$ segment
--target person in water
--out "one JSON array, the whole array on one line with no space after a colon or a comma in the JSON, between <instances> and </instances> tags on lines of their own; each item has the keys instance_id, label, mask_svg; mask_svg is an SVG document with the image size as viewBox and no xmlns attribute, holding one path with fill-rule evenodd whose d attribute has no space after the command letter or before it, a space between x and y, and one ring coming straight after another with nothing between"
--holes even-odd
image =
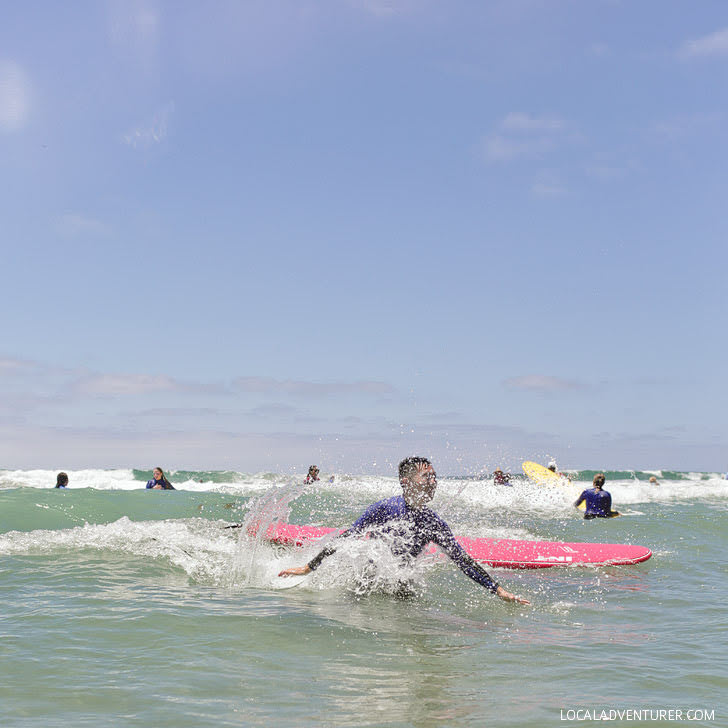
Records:
<instances>
[{"instance_id":1,"label":"person in water","mask_svg":"<svg viewBox=\"0 0 728 728\"><path fill-rule=\"evenodd\" d=\"M571 481L571 477L563 472L558 472L557 463L553 460L551 460L548 465L547 468L560 477Z\"/></svg>"},{"instance_id":2,"label":"person in water","mask_svg":"<svg viewBox=\"0 0 728 728\"><path fill-rule=\"evenodd\" d=\"M500 467L497 467L493 474L493 480L495 485L500 485L511 486L509 473L504 473Z\"/></svg>"},{"instance_id":3,"label":"person in water","mask_svg":"<svg viewBox=\"0 0 728 728\"><path fill-rule=\"evenodd\" d=\"M304 481L304 484L309 484L314 482L319 481L319 473L320 471L318 467L312 464L309 468L308 473Z\"/></svg>"},{"instance_id":4,"label":"person in water","mask_svg":"<svg viewBox=\"0 0 728 728\"><path fill-rule=\"evenodd\" d=\"M68 484L69 480L68 475L64 472L59 472L57 475L57 480L55 488L66 488Z\"/></svg>"},{"instance_id":5,"label":"person in water","mask_svg":"<svg viewBox=\"0 0 728 728\"><path fill-rule=\"evenodd\" d=\"M153 471L153 478L147 482L146 489L155 489L176 490L166 478L162 469L156 466Z\"/></svg>"},{"instance_id":6,"label":"person in water","mask_svg":"<svg viewBox=\"0 0 728 728\"><path fill-rule=\"evenodd\" d=\"M385 533L393 538L391 545L393 553L406 563L416 558L431 541L437 544L458 566L467 576L505 601L512 601L524 604L531 604L527 600L510 593L495 582L485 570L458 543L446 522L425 505L433 499L437 485L436 474L429 460L421 457L408 457L399 464L399 477L403 495L380 501L370 506L351 527L339 535L338 539L351 537L371 531L374 537ZM318 568L324 559L337 551L330 542L323 550L304 566L286 569L280 572L279 576L305 575Z\"/></svg>"},{"instance_id":7,"label":"person in water","mask_svg":"<svg viewBox=\"0 0 728 728\"><path fill-rule=\"evenodd\" d=\"M652 485L659 485L659 482L655 476L651 476L649 479L649 483Z\"/></svg>"},{"instance_id":8,"label":"person in water","mask_svg":"<svg viewBox=\"0 0 728 728\"><path fill-rule=\"evenodd\" d=\"M608 518L621 515L620 513L612 510L612 501L610 493L604 490L605 476L601 473L597 473L593 479L593 488L584 490L574 504L576 508L584 501L586 501L586 508L584 519L590 520L596 518Z\"/></svg>"}]
</instances>

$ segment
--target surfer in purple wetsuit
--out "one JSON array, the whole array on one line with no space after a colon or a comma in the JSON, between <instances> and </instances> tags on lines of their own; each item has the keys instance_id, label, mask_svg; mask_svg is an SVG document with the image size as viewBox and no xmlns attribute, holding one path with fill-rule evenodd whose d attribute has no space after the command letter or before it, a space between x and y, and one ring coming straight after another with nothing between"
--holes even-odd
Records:
<instances>
[{"instance_id":1,"label":"surfer in purple wetsuit","mask_svg":"<svg viewBox=\"0 0 728 728\"><path fill-rule=\"evenodd\" d=\"M513 601L529 605L529 600L511 594L496 583L489 575L458 543L447 523L433 511L425 506L434 496L437 484L436 474L429 460L419 457L408 457L399 464L399 476L403 491L402 495L378 502L369 507L355 523L337 538L343 538L360 535L373 530L373 536L387 534L392 537L391 547L394 554L407 561L416 558L430 542L436 543L458 566L469 577L505 601ZM305 566L286 569L279 576L305 575L316 569L325 558L335 553L336 548L330 543Z\"/></svg>"},{"instance_id":2,"label":"surfer in purple wetsuit","mask_svg":"<svg viewBox=\"0 0 728 728\"><path fill-rule=\"evenodd\" d=\"M153 471L153 478L149 480L146 486L146 489L157 489L176 490L167 479L162 469L156 466Z\"/></svg>"},{"instance_id":3,"label":"surfer in purple wetsuit","mask_svg":"<svg viewBox=\"0 0 728 728\"><path fill-rule=\"evenodd\" d=\"M584 490L574 504L576 508L584 501L586 501L586 508L584 519L590 520L596 518L608 518L621 515L620 513L611 509L612 501L610 493L604 490L605 476L599 472L593 479L593 488Z\"/></svg>"}]
</instances>

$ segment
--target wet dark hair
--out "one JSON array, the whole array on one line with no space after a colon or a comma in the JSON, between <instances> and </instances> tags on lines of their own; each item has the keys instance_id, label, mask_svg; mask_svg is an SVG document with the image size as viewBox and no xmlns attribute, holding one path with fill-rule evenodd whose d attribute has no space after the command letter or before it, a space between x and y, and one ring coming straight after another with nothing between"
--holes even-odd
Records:
<instances>
[{"instance_id":1,"label":"wet dark hair","mask_svg":"<svg viewBox=\"0 0 728 728\"><path fill-rule=\"evenodd\" d=\"M411 456L406 458L399 463L399 476L400 482L405 479L409 478L416 473L419 466L427 466L432 464L429 459L423 457Z\"/></svg>"},{"instance_id":2,"label":"wet dark hair","mask_svg":"<svg viewBox=\"0 0 728 728\"><path fill-rule=\"evenodd\" d=\"M599 487L603 487L605 483L605 478L604 474L600 473L599 473L594 476L593 481L593 485Z\"/></svg>"},{"instance_id":3,"label":"wet dark hair","mask_svg":"<svg viewBox=\"0 0 728 728\"><path fill-rule=\"evenodd\" d=\"M309 468L308 472L310 475L313 471L320 472L319 468L315 465L311 465Z\"/></svg>"},{"instance_id":4,"label":"wet dark hair","mask_svg":"<svg viewBox=\"0 0 728 728\"><path fill-rule=\"evenodd\" d=\"M64 472L59 472L57 475L57 480L56 487L63 487L67 485L69 481L68 475Z\"/></svg>"},{"instance_id":5,"label":"wet dark hair","mask_svg":"<svg viewBox=\"0 0 728 728\"><path fill-rule=\"evenodd\" d=\"M157 466L153 469L160 471L162 474L160 481L162 483L163 489L174 489L170 482L167 479L162 468Z\"/></svg>"}]
</instances>

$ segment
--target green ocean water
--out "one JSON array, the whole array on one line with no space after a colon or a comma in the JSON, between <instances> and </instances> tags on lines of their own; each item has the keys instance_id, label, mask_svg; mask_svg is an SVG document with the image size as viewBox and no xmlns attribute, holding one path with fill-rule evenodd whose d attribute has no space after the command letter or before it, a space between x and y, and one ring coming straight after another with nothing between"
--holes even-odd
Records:
<instances>
[{"instance_id":1,"label":"green ocean water","mask_svg":"<svg viewBox=\"0 0 728 728\"><path fill-rule=\"evenodd\" d=\"M394 478L341 477L306 488L283 475L175 474L176 492L144 491L145 471L71 472L71 489L53 490L54 473L0 471L0 726L514 726L589 725L593 720L568 720L569 710L694 710L700 720L631 720L628 725L728 725L725 528L728 482L713 474L683 474L654 486L630 473L608 477L607 485L623 518L584 522L571 506L574 494L587 484L588 473L570 489L540 489L519 480L513 488L498 488L488 481L442 479L433 505L460 535L641 544L653 549L653 559L633 567L557 568L528 571L489 570L504 587L531 599L531 607L502 603L465 578L450 561L423 559L417 568L418 596L404 600L392 595L385 580L375 593L357 594L357 577L373 555L384 573L397 567L362 541L336 553L304 585L284 590L275 574L285 566L304 563L316 550L275 549L226 526L255 517L345 527L372 501L398 493Z\"/></svg>"}]
</instances>

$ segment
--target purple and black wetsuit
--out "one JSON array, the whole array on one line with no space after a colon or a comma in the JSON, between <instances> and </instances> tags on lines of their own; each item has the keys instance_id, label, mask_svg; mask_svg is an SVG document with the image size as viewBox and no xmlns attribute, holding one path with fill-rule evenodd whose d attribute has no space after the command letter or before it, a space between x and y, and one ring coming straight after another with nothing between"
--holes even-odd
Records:
<instances>
[{"instance_id":1,"label":"purple and black wetsuit","mask_svg":"<svg viewBox=\"0 0 728 728\"><path fill-rule=\"evenodd\" d=\"M584 518L588 520L595 518L609 518L616 513L611 509L612 503L611 495L606 491L596 488L591 488L583 491L574 505L578 506L581 502L586 501L586 509Z\"/></svg>"},{"instance_id":2,"label":"purple and black wetsuit","mask_svg":"<svg viewBox=\"0 0 728 728\"><path fill-rule=\"evenodd\" d=\"M392 537L391 547L394 554L401 557L405 561L416 558L431 541L437 544L458 566L467 576L495 594L499 586L489 575L462 547L457 541L447 523L429 508L414 509L409 507L402 496L397 496L376 503L369 507L355 523L337 538L344 538L362 534L374 528L372 535L376 537L386 533ZM337 550L330 543L315 557L307 564L310 569L315 570L327 556L332 555Z\"/></svg>"}]
</instances>

